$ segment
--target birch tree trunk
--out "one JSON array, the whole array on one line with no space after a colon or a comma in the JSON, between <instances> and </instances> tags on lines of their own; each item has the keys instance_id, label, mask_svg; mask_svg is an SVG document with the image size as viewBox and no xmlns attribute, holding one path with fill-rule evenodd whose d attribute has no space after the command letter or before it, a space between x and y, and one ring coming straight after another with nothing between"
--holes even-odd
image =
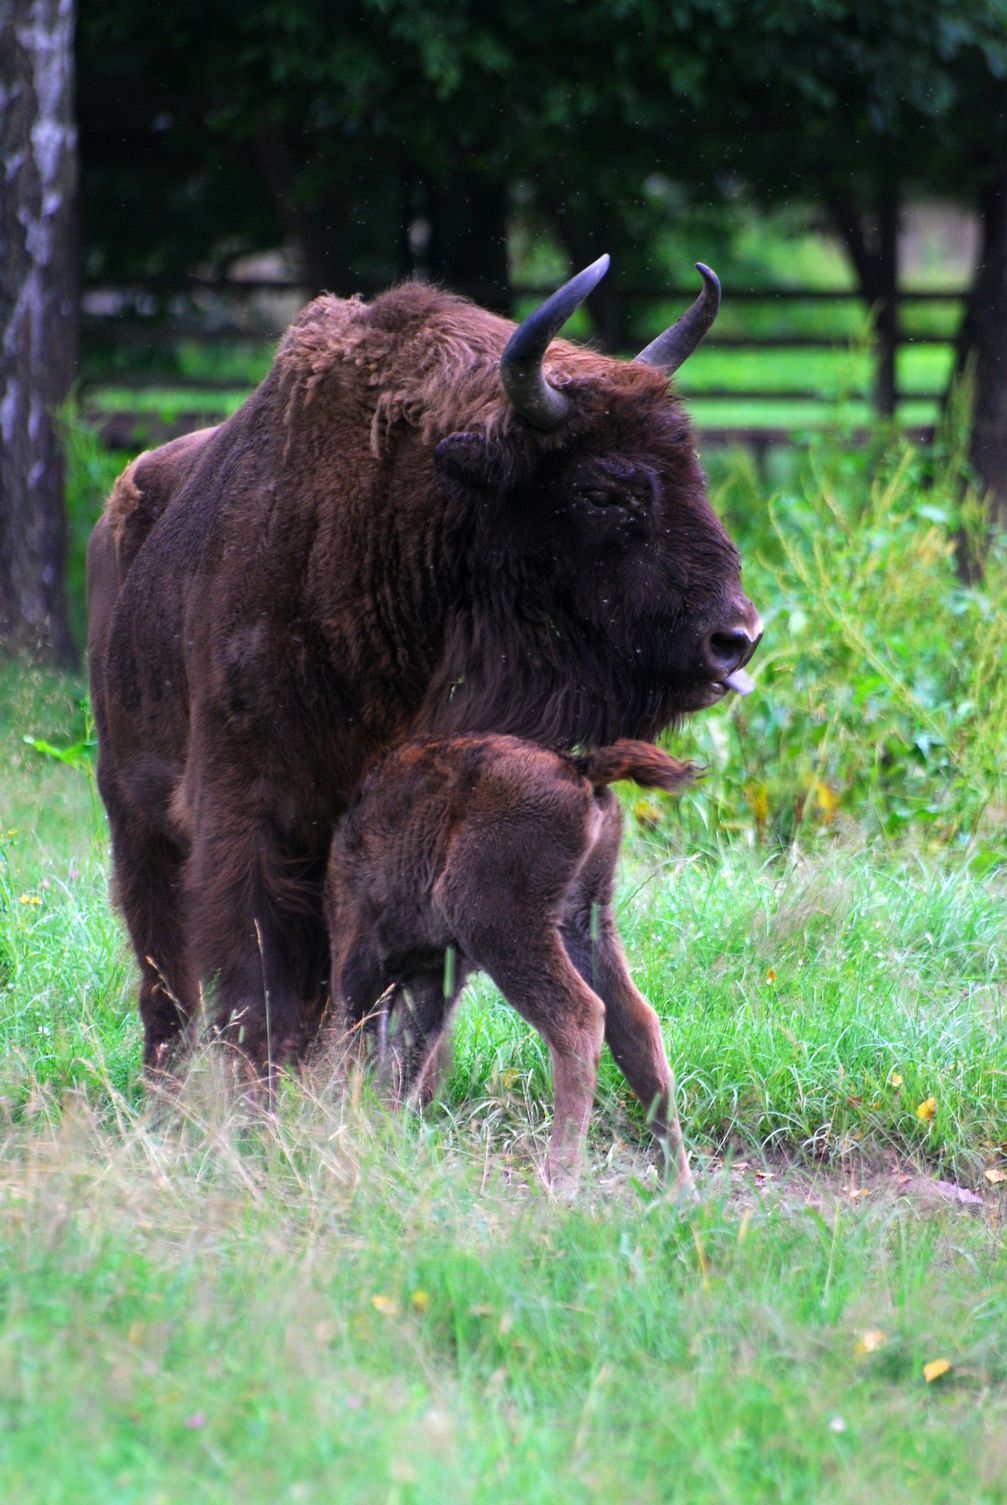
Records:
<instances>
[{"instance_id":1,"label":"birch tree trunk","mask_svg":"<svg viewBox=\"0 0 1007 1505\"><path fill-rule=\"evenodd\" d=\"M74 655L66 615L64 571L65 541L64 470L54 411L67 395L76 370L78 321L76 221L76 134L72 109L74 0L0 0L0 650L68 661Z\"/></svg>"}]
</instances>

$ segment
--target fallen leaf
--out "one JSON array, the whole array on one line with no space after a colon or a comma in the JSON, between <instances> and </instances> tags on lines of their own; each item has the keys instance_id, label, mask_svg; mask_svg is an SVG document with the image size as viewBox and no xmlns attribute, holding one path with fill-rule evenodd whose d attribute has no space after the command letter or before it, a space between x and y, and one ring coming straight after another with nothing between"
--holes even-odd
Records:
<instances>
[{"instance_id":1,"label":"fallen leaf","mask_svg":"<svg viewBox=\"0 0 1007 1505\"><path fill-rule=\"evenodd\" d=\"M983 1201L982 1197L968 1188L961 1187L953 1183L938 1180L933 1183L936 1190L945 1198L969 1205L982 1205Z\"/></svg>"},{"instance_id":2,"label":"fallen leaf","mask_svg":"<svg viewBox=\"0 0 1007 1505\"><path fill-rule=\"evenodd\" d=\"M638 822L644 826L655 827L661 823L663 816L662 808L655 802L642 797L633 805L633 813Z\"/></svg>"},{"instance_id":3,"label":"fallen leaf","mask_svg":"<svg viewBox=\"0 0 1007 1505\"><path fill-rule=\"evenodd\" d=\"M875 1352L887 1343L889 1336L881 1329L869 1329L864 1331L855 1346L855 1351L859 1354L865 1355Z\"/></svg>"},{"instance_id":4,"label":"fallen leaf","mask_svg":"<svg viewBox=\"0 0 1007 1505\"><path fill-rule=\"evenodd\" d=\"M991 1168L984 1171L985 1179L992 1184L1000 1184L1007 1180L1007 1171L997 1168Z\"/></svg>"},{"instance_id":5,"label":"fallen leaf","mask_svg":"<svg viewBox=\"0 0 1007 1505\"><path fill-rule=\"evenodd\" d=\"M917 1106L916 1115L921 1121L930 1121L935 1117L937 1104L935 1097L928 1097Z\"/></svg>"},{"instance_id":6,"label":"fallen leaf","mask_svg":"<svg viewBox=\"0 0 1007 1505\"><path fill-rule=\"evenodd\" d=\"M764 785L756 783L750 783L745 786L745 796L754 816L758 830L761 834L768 818L769 810L768 794Z\"/></svg>"},{"instance_id":7,"label":"fallen leaf","mask_svg":"<svg viewBox=\"0 0 1007 1505\"><path fill-rule=\"evenodd\" d=\"M815 780L815 801L826 823L830 822L839 804L839 799L835 792L825 783L820 780Z\"/></svg>"},{"instance_id":8,"label":"fallen leaf","mask_svg":"<svg viewBox=\"0 0 1007 1505\"><path fill-rule=\"evenodd\" d=\"M948 1373L952 1367L950 1361L945 1358L938 1358L923 1365L923 1376L927 1385Z\"/></svg>"},{"instance_id":9,"label":"fallen leaf","mask_svg":"<svg viewBox=\"0 0 1007 1505\"><path fill-rule=\"evenodd\" d=\"M371 1304L376 1310L384 1315L388 1315L393 1316L398 1314L399 1308L397 1301L393 1298L382 1294L376 1294L371 1297Z\"/></svg>"}]
</instances>

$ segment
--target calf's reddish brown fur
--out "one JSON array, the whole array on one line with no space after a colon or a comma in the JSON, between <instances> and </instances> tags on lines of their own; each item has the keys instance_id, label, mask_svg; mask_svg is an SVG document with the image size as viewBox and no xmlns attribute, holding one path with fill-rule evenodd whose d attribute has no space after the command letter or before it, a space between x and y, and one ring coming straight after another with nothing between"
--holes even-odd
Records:
<instances>
[{"instance_id":1,"label":"calf's reddish brown fur","mask_svg":"<svg viewBox=\"0 0 1007 1505\"><path fill-rule=\"evenodd\" d=\"M675 1103L673 1082L656 1014L631 982L613 916L613 883L621 832L620 808L608 784L621 779L673 791L688 781L695 770L646 743L624 740L588 756L563 756L508 735L410 739L385 755L367 778L335 835L328 871L328 916L332 947L332 1001L337 1028L375 1037L400 1093L429 1090L448 1016L472 970L486 970L511 1004L544 1036L553 1064L555 1112L547 1169L550 1182L572 1181L580 1164L603 1039L608 1044L684 1185L692 1185ZM448 947L456 949L453 975L447 960Z\"/></svg>"}]
</instances>

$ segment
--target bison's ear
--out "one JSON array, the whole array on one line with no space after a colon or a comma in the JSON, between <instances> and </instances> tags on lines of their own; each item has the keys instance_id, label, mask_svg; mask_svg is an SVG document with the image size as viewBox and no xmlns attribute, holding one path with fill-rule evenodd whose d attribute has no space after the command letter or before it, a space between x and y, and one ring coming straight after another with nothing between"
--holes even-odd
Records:
<instances>
[{"instance_id":1,"label":"bison's ear","mask_svg":"<svg viewBox=\"0 0 1007 1505\"><path fill-rule=\"evenodd\" d=\"M472 489L491 490L497 486L501 477L501 466L492 446L483 435L468 431L454 433L438 443L434 451L436 469L441 479Z\"/></svg>"}]
</instances>

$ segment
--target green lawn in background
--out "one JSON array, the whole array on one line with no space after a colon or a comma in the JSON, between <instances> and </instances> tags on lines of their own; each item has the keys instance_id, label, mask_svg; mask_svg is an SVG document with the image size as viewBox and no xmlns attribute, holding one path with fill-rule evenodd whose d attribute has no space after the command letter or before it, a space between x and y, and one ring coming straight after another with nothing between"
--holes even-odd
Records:
<instances>
[{"instance_id":1,"label":"green lawn in background","mask_svg":"<svg viewBox=\"0 0 1007 1505\"><path fill-rule=\"evenodd\" d=\"M867 425L871 420L869 401L873 367L871 355L861 344L833 350L724 350L711 345L698 350L682 373L677 385L698 427L780 428L800 429L830 426L836 420L836 401L843 401L843 418ZM126 382L96 386L86 392L86 409L95 416L123 411L146 415L168 425L183 418L194 425L217 421L235 411L268 367L268 354L223 346L218 353L219 388L211 391L173 386L167 373L161 386L135 389ZM904 348L899 355L898 378L901 392L941 393L946 383L951 361L950 346L924 344ZM899 420L908 425L933 424L939 413L939 402L910 398L899 405ZM746 398L745 392L754 390L784 394L776 400ZM787 398L787 389L816 392L816 400ZM711 389L735 392L736 396L711 398L702 395ZM191 358L179 361L179 374L193 374ZM141 419L137 431L137 444L146 442Z\"/></svg>"}]
</instances>

